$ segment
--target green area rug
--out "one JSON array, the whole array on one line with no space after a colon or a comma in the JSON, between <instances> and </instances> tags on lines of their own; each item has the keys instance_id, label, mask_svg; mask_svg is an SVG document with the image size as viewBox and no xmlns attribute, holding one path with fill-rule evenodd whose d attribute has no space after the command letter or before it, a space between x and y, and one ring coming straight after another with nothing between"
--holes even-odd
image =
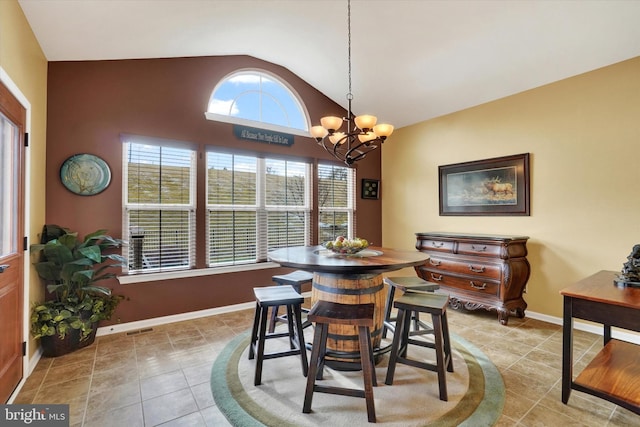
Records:
<instances>
[{"instance_id":1,"label":"green area rug","mask_svg":"<svg viewBox=\"0 0 640 427\"><path fill-rule=\"evenodd\" d=\"M234 427L265 426L316 426L320 425L353 426L368 425L365 399L314 392L312 413L303 415L302 410L306 380L303 376L299 356L295 356L266 360L263 366L262 385L255 387L253 383L255 360L248 360L249 332L233 339L223 350L214 363L211 374L211 388L215 403ZM387 368L388 354L375 366L379 386L374 388L377 424L402 427L432 426L436 427L457 426L476 427L493 426L501 415L505 396L503 380L496 367L476 346L452 333L454 373L447 373L448 402L438 400L437 373L397 364L393 386L384 385ZM358 388L362 388L361 372L336 371L326 368L323 383ZM423 357L433 359L432 350L411 346L409 350L411 357ZM277 350L271 343L280 340L268 340L266 352Z\"/></svg>"}]
</instances>

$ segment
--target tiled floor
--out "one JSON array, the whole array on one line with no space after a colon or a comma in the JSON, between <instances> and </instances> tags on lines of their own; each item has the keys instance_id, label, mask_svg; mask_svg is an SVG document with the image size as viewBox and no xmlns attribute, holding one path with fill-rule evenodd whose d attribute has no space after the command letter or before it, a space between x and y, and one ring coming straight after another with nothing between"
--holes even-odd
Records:
<instances>
[{"instance_id":1,"label":"tiled floor","mask_svg":"<svg viewBox=\"0 0 640 427\"><path fill-rule=\"evenodd\" d=\"M209 380L210 370L216 356L231 338L249 328L253 318L253 309L154 327L151 331L98 337L92 346L59 358L43 358L13 403L70 403L71 426L220 426L230 425L216 407L210 391ZM640 416L597 398L573 391L568 405L562 405L560 398L561 354L562 336L561 327L533 319L510 318L508 326L500 326L494 313L449 310L450 330L472 342L489 356L501 372L506 386L506 402L499 426L634 426L640 424ZM574 340L574 358L578 370L601 348L601 339L594 335L577 331Z\"/></svg>"}]
</instances>

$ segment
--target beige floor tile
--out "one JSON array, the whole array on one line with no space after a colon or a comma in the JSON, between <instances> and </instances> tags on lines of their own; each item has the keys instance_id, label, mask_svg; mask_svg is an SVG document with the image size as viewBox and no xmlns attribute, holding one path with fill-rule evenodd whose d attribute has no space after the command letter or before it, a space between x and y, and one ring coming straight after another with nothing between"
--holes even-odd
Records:
<instances>
[{"instance_id":1,"label":"beige floor tile","mask_svg":"<svg viewBox=\"0 0 640 427\"><path fill-rule=\"evenodd\" d=\"M107 388L101 388L90 394L87 404L87 417L94 418L102 414L121 408L136 404L141 402L140 386L137 379L129 382L120 384Z\"/></svg>"},{"instance_id":2,"label":"beige floor tile","mask_svg":"<svg viewBox=\"0 0 640 427\"><path fill-rule=\"evenodd\" d=\"M142 403L137 403L135 404L119 408L101 413L92 417L86 417L83 427L144 427L144 421L142 413Z\"/></svg>"},{"instance_id":3,"label":"beige floor tile","mask_svg":"<svg viewBox=\"0 0 640 427\"><path fill-rule=\"evenodd\" d=\"M190 387L194 396L199 409L202 410L211 406L215 405L215 403L212 394L211 387L209 382Z\"/></svg>"},{"instance_id":4,"label":"beige floor tile","mask_svg":"<svg viewBox=\"0 0 640 427\"><path fill-rule=\"evenodd\" d=\"M140 387L143 401L149 399L183 389L188 387L188 383L181 369L174 371L146 378L140 380Z\"/></svg>"},{"instance_id":5,"label":"beige floor tile","mask_svg":"<svg viewBox=\"0 0 640 427\"><path fill-rule=\"evenodd\" d=\"M197 411L198 409L195 399L190 389L188 388L177 391L150 399L143 402L143 413L146 426L155 426L179 418Z\"/></svg>"},{"instance_id":6,"label":"beige floor tile","mask_svg":"<svg viewBox=\"0 0 640 427\"><path fill-rule=\"evenodd\" d=\"M255 312L251 309L154 327L148 330L97 337L95 344L76 352L56 358L42 358L16 399L14 403L70 403L70 427L151 426L231 426L214 403L209 382L213 361L230 340L250 330ZM505 407L496 427L585 426L625 427L638 425L638 415L597 398L573 390L568 405L560 403L562 335L561 327L534 319L510 317L507 326L498 323L496 312L449 309L448 316L450 330L480 348L498 367L506 386ZM574 331L574 375L583 368L602 347L602 337L582 331Z\"/></svg>"}]
</instances>

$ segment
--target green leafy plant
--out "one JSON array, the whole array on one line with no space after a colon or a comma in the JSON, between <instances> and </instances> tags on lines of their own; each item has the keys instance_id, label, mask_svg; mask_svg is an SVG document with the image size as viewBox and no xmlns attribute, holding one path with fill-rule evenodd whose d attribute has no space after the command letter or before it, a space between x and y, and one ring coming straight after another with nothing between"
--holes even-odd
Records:
<instances>
[{"instance_id":1,"label":"green leafy plant","mask_svg":"<svg viewBox=\"0 0 640 427\"><path fill-rule=\"evenodd\" d=\"M106 234L106 230L98 230L80 239L77 232L55 225L45 225L43 232L43 243L31 245L31 253L40 253L39 260L34 263L38 275L46 282L48 298L45 302L34 304L31 314L31 333L34 338L48 337L56 335L62 340L72 330L80 330L80 340L86 340L99 320L109 319L123 297L113 294L109 288L95 284L97 282L116 277L111 269L125 265L125 260L121 255L108 252L121 246L123 242Z\"/></svg>"}]
</instances>

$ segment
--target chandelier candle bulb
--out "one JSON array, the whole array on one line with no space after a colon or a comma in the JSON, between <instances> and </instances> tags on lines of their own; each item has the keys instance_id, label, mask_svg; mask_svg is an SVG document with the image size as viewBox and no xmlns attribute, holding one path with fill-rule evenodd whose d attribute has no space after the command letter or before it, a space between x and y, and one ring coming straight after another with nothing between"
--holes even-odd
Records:
<instances>
[{"instance_id":1,"label":"chandelier candle bulb","mask_svg":"<svg viewBox=\"0 0 640 427\"><path fill-rule=\"evenodd\" d=\"M374 129L375 134L383 140L385 139L393 133L394 128L392 125L388 124L380 124L375 126L374 125L373 131Z\"/></svg>"},{"instance_id":2,"label":"chandelier candle bulb","mask_svg":"<svg viewBox=\"0 0 640 427\"><path fill-rule=\"evenodd\" d=\"M371 115L361 115L356 117L355 118L354 120L357 127L365 132L369 131L370 130L376 125L377 119L375 116Z\"/></svg>"},{"instance_id":3,"label":"chandelier candle bulb","mask_svg":"<svg viewBox=\"0 0 640 427\"><path fill-rule=\"evenodd\" d=\"M327 129L326 129L322 126L317 125L319 126L313 126L311 129L311 134L316 140L320 140L324 138L328 133Z\"/></svg>"},{"instance_id":4,"label":"chandelier candle bulb","mask_svg":"<svg viewBox=\"0 0 640 427\"><path fill-rule=\"evenodd\" d=\"M363 143L374 140L378 137L377 136L374 131L370 131L364 134L358 135L358 139Z\"/></svg>"},{"instance_id":5,"label":"chandelier candle bulb","mask_svg":"<svg viewBox=\"0 0 640 427\"><path fill-rule=\"evenodd\" d=\"M336 144L340 144L344 143L345 133L343 132L334 132L333 134L329 136L330 141L335 145Z\"/></svg>"},{"instance_id":6,"label":"chandelier candle bulb","mask_svg":"<svg viewBox=\"0 0 640 427\"><path fill-rule=\"evenodd\" d=\"M341 128L343 120L342 118L334 116L328 116L326 117L322 117L321 120L321 124L328 132L330 134Z\"/></svg>"}]
</instances>

